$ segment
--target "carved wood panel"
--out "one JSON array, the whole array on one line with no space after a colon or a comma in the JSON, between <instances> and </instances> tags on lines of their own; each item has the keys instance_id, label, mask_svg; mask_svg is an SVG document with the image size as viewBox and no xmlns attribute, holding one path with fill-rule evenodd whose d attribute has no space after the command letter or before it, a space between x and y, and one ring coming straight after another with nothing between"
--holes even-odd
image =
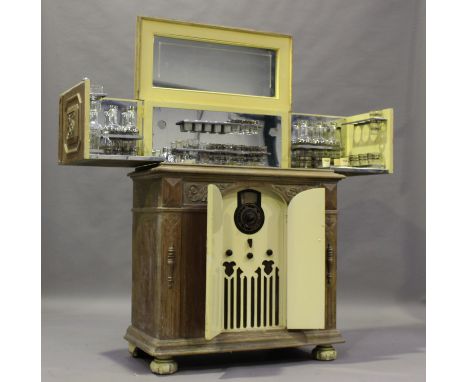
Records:
<instances>
[{"instance_id":1,"label":"carved wood panel","mask_svg":"<svg viewBox=\"0 0 468 382\"><path fill-rule=\"evenodd\" d=\"M132 258L132 324L136 327L146 332L156 336L158 326L153 318L155 314L157 296L155 296L156 274L156 266L157 260L156 249L158 237L157 222L156 217L148 214L134 214L133 223Z\"/></svg>"},{"instance_id":2,"label":"carved wood panel","mask_svg":"<svg viewBox=\"0 0 468 382\"><path fill-rule=\"evenodd\" d=\"M161 235L159 239L161 240L161 277L159 287L161 290L161 297L160 338L176 338L179 334L180 306L180 286L182 281L180 277L181 233L181 213L163 213L159 215L161 231Z\"/></svg>"},{"instance_id":3,"label":"carved wood panel","mask_svg":"<svg viewBox=\"0 0 468 382\"><path fill-rule=\"evenodd\" d=\"M327 212L326 215L326 259L326 328L329 329L336 328L336 265L337 267L336 244L337 240L336 233L337 216L336 212Z\"/></svg>"},{"instance_id":4,"label":"carved wood panel","mask_svg":"<svg viewBox=\"0 0 468 382\"><path fill-rule=\"evenodd\" d=\"M165 207L180 207L182 204L182 180L179 178L166 178L166 177L162 179L162 199L161 204Z\"/></svg>"},{"instance_id":5,"label":"carved wood panel","mask_svg":"<svg viewBox=\"0 0 468 382\"><path fill-rule=\"evenodd\" d=\"M59 119L59 159L61 163L67 163L74 160L84 159L84 132L86 123L85 108L85 84L83 82L61 95L59 105L60 114Z\"/></svg>"},{"instance_id":6,"label":"carved wood panel","mask_svg":"<svg viewBox=\"0 0 468 382\"><path fill-rule=\"evenodd\" d=\"M184 191L184 204L188 205L193 204L206 204L207 200L207 194L208 182L185 182L183 187ZM231 185L231 183L213 183L222 191Z\"/></svg>"}]
</instances>

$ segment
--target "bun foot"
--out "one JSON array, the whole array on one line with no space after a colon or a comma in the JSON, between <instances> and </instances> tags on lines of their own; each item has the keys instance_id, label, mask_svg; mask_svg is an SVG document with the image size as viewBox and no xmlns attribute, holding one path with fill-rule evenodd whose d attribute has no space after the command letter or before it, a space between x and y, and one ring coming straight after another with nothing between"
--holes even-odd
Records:
<instances>
[{"instance_id":1,"label":"bun foot","mask_svg":"<svg viewBox=\"0 0 468 382\"><path fill-rule=\"evenodd\" d=\"M154 358L150 365L150 368L153 373L160 375L166 375L175 373L177 370L177 364L172 358L162 359L158 358Z\"/></svg>"},{"instance_id":2,"label":"bun foot","mask_svg":"<svg viewBox=\"0 0 468 382\"><path fill-rule=\"evenodd\" d=\"M140 356L141 354L140 348L139 350L136 346L135 344L129 343L128 346L128 350L131 356L135 358Z\"/></svg>"},{"instance_id":3,"label":"bun foot","mask_svg":"<svg viewBox=\"0 0 468 382\"><path fill-rule=\"evenodd\" d=\"M335 349L332 345L317 345L312 351L312 357L314 360L325 361L331 361L336 359L337 355L337 353Z\"/></svg>"}]
</instances>

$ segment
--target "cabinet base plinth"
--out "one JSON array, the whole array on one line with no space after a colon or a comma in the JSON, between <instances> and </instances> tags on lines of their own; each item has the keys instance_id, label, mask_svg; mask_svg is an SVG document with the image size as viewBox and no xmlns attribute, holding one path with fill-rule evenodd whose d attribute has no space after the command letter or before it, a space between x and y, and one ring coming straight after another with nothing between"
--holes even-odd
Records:
<instances>
[{"instance_id":1,"label":"cabinet base plinth","mask_svg":"<svg viewBox=\"0 0 468 382\"><path fill-rule=\"evenodd\" d=\"M337 353L334 347L328 344L326 345L319 345L314 348L311 355L314 360L325 361L331 361L336 359L337 357Z\"/></svg>"},{"instance_id":2,"label":"cabinet base plinth","mask_svg":"<svg viewBox=\"0 0 468 382\"><path fill-rule=\"evenodd\" d=\"M234 333L222 333L211 340L207 340L203 338L193 338L159 339L151 336L133 326L130 326L124 338L132 345L132 349L136 348L158 359L165 359L177 356L193 355L215 353L242 351L260 350L317 345L322 347L333 344L345 342L339 331L335 329L311 330L289 330L283 329L260 331L249 331ZM333 347L329 347L334 351Z\"/></svg>"},{"instance_id":3,"label":"cabinet base plinth","mask_svg":"<svg viewBox=\"0 0 468 382\"><path fill-rule=\"evenodd\" d=\"M166 375L175 373L177 370L177 363L171 358L155 358L150 364L150 368L153 373L160 375Z\"/></svg>"}]
</instances>

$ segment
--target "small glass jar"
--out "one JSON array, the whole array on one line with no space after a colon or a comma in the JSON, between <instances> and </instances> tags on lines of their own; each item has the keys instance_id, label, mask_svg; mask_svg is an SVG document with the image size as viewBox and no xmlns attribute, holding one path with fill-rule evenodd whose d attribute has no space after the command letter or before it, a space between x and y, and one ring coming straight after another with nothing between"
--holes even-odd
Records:
<instances>
[{"instance_id":1,"label":"small glass jar","mask_svg":"<svg viewBox=\"0 0 468 382\"><path fill-rule=\"evenodd\" d=\"M195 121L194 126L194 131L197 132L202 132L203 130L203 123L200 121Z\"/></svg>"},{"instance_id":2,"label":"small glass jar","mask_svg":"<svg viewBox=\"0 0 468 382\"><path fill-rule=\"evenodd\" d=\"M349 165L352 167L358 167L359 165L359 159L358 155L349 155Z\"/></svg>"},{"instance_id":3,"label":"small glass jar","mask_svg":"<svg viewBox=\"0 0 468 382\"><path fill-rule=\"evenodd\" d=\"M369 165L368 154L366 153L362 154L358 154L358 159L360 168L361 167L368 167Z\"/></svg>"},{"instance_id":4,"label":"small glass jar","mask_svg":"<svg viewBox=\"0 0 468 382\"><path fill-rule=\"evenodd\" d=\"M376 166L381 166L382 164L382 155L379 153L373 153L373 165Z\"/></svg>"}]
</instances>

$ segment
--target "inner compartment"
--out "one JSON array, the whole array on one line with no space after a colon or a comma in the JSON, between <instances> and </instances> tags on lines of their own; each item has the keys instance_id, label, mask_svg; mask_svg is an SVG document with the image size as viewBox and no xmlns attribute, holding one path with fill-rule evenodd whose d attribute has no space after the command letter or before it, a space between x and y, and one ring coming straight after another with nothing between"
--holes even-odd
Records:
<instances>
[{"instance_id":1,"label":"inner compartment","mask_svg":"<svg viewBox=\"0 0 468 382\"><path fill-rule=\"evenodd\" d=\"M262 166L279 167L281 155L281 116L244 113L159 107L155 107L153 110L152 143L153 156L162 157L168 162L173 163L230 165L241 166Z\"/></svg>"},{"instance_id":2,"label":"inner compartment","mask_svg":"<svg viewBox=\"0 0 468 382\"><path fill-rule=\"evenodd\" d=\"M381 173L388 172L392 160L391 155L391 124L388 110L382 110L349 117L341 117L304 114L293 114L291 124L291 168L330 168L342 173Z\"/></svg>"},{"instance_id":3,"label":"inner compartment","mask_svg":"<svg viewBox=\"0 0 468 382\"><path fill-rule=\"evenodd\" d=\"M140 101L108 98L95 98L91 92L90 103L90 118L89 122L90 130L89 136L90 142L90 159L115 159L139 156L143 155L143 133L141 126L139 112Z\"/></svg>"}]
</instances>

